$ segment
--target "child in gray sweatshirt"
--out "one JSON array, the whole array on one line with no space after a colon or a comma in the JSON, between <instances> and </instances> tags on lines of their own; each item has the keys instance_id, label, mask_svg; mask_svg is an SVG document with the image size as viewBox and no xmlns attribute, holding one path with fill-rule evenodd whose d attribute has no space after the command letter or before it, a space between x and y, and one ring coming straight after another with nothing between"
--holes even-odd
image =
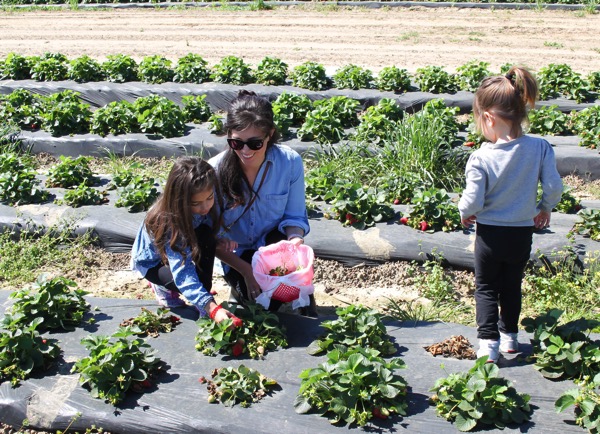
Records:
<instances>
[{"instance_id":1,"label":"child in gray sweatshirt","mask_svg":"<svg viewBox=\"0 0 600 434\"><path fill-rule=\"evenodd\" d=\"M471 155L466 168L466 186L459 202L461 221L466 228L477 222L475 247L476 313L479 343L478 357L488 356L488 362L497 362L500 351L511 353L518 352L518 325L521 308L521 286L524 269L530 257L533 228L543 229L549 227L552 210L560 200L562 193L562 181L557 171L554 153L550 144L545 140L524 135L521 126L527 115L527 107L533 107L538 93L538 87L534 77L525 69L513 66L505 76L490 77L484 80L475 95L473 110L478 129L489 141ZM543 187L541 200L537 200L538 182Z\"/></svg>"}]
</instances>

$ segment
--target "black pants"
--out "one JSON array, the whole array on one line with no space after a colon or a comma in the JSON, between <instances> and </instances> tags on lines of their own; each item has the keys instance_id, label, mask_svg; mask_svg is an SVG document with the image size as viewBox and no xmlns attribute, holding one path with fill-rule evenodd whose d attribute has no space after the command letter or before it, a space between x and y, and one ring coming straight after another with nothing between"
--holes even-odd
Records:
<instances>
[{"instance_id":1,"label":"black pants","mask_svg":"<svg viewBox=\"0 0 600 434\"><path fill-rule=\"evenodd\" d=\"M530 257L532 241L533 227L513 227L484 225L478 223L476 229L475 254L475 270L476 290L475 294L476 310L476 318L479 339L499 339L499 331L506 333L517 333L522 300L521 287L524 270Z\"/></svg>"},{"instance_id":2,"label":"black pants","mask_svg":"<svg viewBox=\"0 0 600 434\"><path fill-rule=\"evenodd\" d=\"M224 278L231 288L232 297L239 303L243 303L249 300L248 291L244 278L238 271L231 267L228 272L224 276ZM286 239L286 236L277 229L274 229L266 235L266 245L270 245ZM251 264L253 255L257 251L250 249L244 251L240 256L241 259L250 264ZM269 310L277 311L282 304L280 301L271 299L269 307Z\"/></svg>"},{"instance_id":3,"label":"black pants","mask_svg":"<svg viewBox=\"0 0 600 434\"><path fill-rule=\"evenodd\" d=\"M214 234L212 230L208 225L203 224L194 230L200 250L201 256L199 264L195 264L198 277L204 287L209 291L212 287L212 278L216 247L216 242ZM164 264L159 265L149 269L145 276L146 279L152 283L166 287L167 289L180 292L174 283L172 274L169 266Z\"/></svg>"}]
</instances>

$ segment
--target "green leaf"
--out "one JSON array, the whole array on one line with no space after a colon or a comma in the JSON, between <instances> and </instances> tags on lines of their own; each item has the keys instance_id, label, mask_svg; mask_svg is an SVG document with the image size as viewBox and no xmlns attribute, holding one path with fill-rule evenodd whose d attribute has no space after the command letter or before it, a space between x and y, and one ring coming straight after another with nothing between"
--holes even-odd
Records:
<instances>
[{"instance_id":1,"label":"green leaf","mask_svg":"<svg viewBox=\"0 0 600 434\"><path fill-rule=\"evenodd\" d=\"M463 432L467 432L472 430L477 425L477 421L476 420L472 418L466 417L459 413L456 417L455 421L456 427L459 431Z\"/></svg>"},{"instance_id":2,"label":"green leaf","mask_svg":"<svg viewBox=\"0 0 600 434\"><path fill-rule=\"evenodd\" d=\"M300 395L297 395L294 401L294 408L296 412L296 413L303 414L308 413L311 409L312 407L310 403L308 398L303 395L299 394Z\"/></svg>"}]
</instances>

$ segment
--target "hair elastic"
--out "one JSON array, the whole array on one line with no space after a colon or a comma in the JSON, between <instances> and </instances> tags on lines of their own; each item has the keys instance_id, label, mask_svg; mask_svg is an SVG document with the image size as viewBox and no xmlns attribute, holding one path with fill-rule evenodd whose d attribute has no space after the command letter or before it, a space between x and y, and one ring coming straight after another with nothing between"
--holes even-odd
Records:
<instances>
[{"instance_id":1,"label":"hair elastic","mask_svg":"<svg viewBox=\"0 0 600 434\"><path fill-rule=\"evenodd\" d=\"M514 78L514 73L507 73L505 76L508 80L512 82Z\"/></svg>"}]
</instances>

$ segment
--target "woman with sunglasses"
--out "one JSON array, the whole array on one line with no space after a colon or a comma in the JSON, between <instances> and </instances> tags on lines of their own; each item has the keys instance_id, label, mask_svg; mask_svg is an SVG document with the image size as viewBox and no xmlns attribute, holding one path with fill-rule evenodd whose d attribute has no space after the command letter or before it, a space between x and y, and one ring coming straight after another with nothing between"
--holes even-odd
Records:
<instances>
[{"instance_id":1,"label":"woman with sunglasses","mask_svg":"<svg viewBox=\"0 0 600 434\"><path fill-rule=\"evenodd\" d=\"M236 252L225 252L218 256L224 263L225 279L231 287L231 298L239 302L256 299L262 291L253 276L251 264L252 256L260 247L278 242L286 239L296 244L302 244L309 229L305 200L304 170L301 156L289 147L275 144L280 137L274 122L272 106L268 100L251 91L241 90L231 103L226 118L225 126L229 148L209 161L216 169L224 198L223 227L228 237L239 244ZM312 294L311 305L301 313L316 317L316 305ZM269 310L277 310L282 303L272 299Z\"/></svg>"}]
</instances>

